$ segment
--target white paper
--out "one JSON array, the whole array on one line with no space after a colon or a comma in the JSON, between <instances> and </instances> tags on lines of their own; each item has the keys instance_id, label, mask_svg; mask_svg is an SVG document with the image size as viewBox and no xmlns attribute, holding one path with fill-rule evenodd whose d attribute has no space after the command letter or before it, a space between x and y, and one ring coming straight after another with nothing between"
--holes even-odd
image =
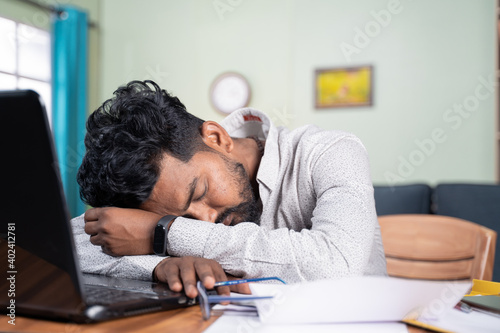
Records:
<instances>
[{"instance_id":1,"label":"white paper","mask_svg":"<svg viewBox=\"0 0 500 333\"><path fill-rule=\"evenodd\" d=\"M226 305L216 304L211 309L212 315L223 315L246 316L252 316L257 317L258 313L256 308L253 304L252 306L246 305L230 304Z\"/></svg>"},{"instance_id":2,"label":"white paper","mask_svg":"<svg viewBox=\"0 0 500 333\"><path fill-rule=\"evenodd\" d=\"M311 333L333 333L337 332L342 333L407 333L408 331L405 324L399 323L363 323L341 324L323 324L279 325L263 323L256 317L232 316L223 315L205 330L204 333L231 333L238 332L245 333L249 332L256 333L302 333L306 332Z\"/></svg>"},{"instance_id":3,"label":"white paper","mask_svg":"<svg viewBox=\"0 0 500 333\"><path fill-rule=\"evenodd\" d=\"M255 302L262 322L276 324L310 324L333 323L388 322L396 322L406 318L423 318L430 319L438 317L450 309L470 290L471 282L437 282L386 277L367 276L332 280L322 280L289 285L265 284L249 284L253 294L259 296L274 295L273 299Z\"/></svg>"},{"instance_id":4,"label":"white paper","mask_svg":"<svg viewBox=\"0 0 500 333\"><path fill-rule=\"evenodd\" d=\"M434 320L430 320L421 319L420 321L446 330L458 333L496 333L500 332L500 317L493 316L475 311L469 313L465 313L455 309L448 311L442 316Z\"/></svg>"}]
</instances>

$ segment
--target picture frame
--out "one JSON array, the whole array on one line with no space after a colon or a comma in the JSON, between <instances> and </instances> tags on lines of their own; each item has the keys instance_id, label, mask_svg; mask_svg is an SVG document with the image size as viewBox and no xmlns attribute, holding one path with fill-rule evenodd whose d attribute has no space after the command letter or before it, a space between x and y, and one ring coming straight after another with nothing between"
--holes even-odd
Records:
<instances>
[{"instance_id":1,"label":"picture frame","mask_svg":"<svg viewBox=\"0 0 500 333\"><path fill-rule=\"evenodd\" d=\"M352 107L369 106L373 106L373 66L368 65L364 66L348 67L343 67L320 69L315 70L314 87L314 101L316 109Z\"/></svg>"}]
</instances>

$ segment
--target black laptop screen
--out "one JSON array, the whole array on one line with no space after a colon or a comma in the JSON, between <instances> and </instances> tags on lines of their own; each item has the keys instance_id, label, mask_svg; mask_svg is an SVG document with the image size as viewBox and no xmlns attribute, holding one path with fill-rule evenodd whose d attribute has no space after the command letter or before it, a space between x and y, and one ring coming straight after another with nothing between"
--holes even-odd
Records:
<instances>
[{"instance_id":1,"label":"black laptop screen","mask_svg":"<svg viewBox=\"0 0 500 333\"><path fill-rule=\"evenodd\" d=\"M1 220L0 260L2 269L10 279L8 284L2 283L0 289L0 300L3 311L14 302L18 313L28 313L32 310L42 307L46 310L63 308L77 312L82 306L79 288L79 278L75 266L76 259L72 244L73 240L69 224L69 215L66 208L52 137L43 105L38 94L32 91L0 92L0 137L2 158L0 175L2 192L4 200L0 214Z\"/></svg>"}]
</instances>

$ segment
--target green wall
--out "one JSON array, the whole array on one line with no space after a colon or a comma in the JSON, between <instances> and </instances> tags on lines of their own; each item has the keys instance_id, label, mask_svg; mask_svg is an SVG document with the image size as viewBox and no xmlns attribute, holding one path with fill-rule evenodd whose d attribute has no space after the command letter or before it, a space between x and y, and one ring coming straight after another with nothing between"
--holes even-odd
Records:
<instances>
[{"instance_id":1,"label":"green wall","mask_svg":"<svg viewBox=\"0 0 500 333\"><path fill-rule=\"evenodd\" d=\"M496 58L496 0L354 0L103 0L71 2L87 8L98 25L91 45L93 68L91 83L95 95L89 103L93 109L119 86L133 79L152 79L181 99L191 112L203 118L219 121L224 117L212 109L208 97L209 85L218 74L230 70L239 72L247 77L252 87L251 106L268 113L276 124L294 128L311 122L328 129L341 129L353 132L361 138L369 151L374 183L381 184L456 182L495 182L495 156L496 100L491 80L495 74ZM366 65L374 65L374 106L367 107L316 110L313 105L313 81L315 68ZM0 15L5 4L13 1L0 0Z\"/></svg>"},{"instance_id":2,"label":"green wall","mask_svg":"<svg viewBox=\"0 0 500 333\"><path fill-rule=\"evenodd\" d=\"M378 184L395 184L421 181L429 183L452 181L495 182L495 97L481 82L494 74L496 51L496 20L495 1L457 0L432 1L342 0L206 0L162 1L107 0L102 3L102 73L101 98L108 97L117 86L133 79L153 78L166 89L179 96L191 112L205 119L219 120L224 118L210 107L208 96L209 85L218 74L230 70L237 71L246 76L252 87L252 106L270 114L277 124L297 127L307 123L314 123L329 129L341 129L353 132L363 140L370 154L373 181ZM370 64L374 66L374 107L316 110L313 106L313 77L315 68L359 65ZM353 51L347 44L357 48L356 53L346 54L341 47ZM368 41L359 36L369 28Z\"/></svg>"}]
</instances>

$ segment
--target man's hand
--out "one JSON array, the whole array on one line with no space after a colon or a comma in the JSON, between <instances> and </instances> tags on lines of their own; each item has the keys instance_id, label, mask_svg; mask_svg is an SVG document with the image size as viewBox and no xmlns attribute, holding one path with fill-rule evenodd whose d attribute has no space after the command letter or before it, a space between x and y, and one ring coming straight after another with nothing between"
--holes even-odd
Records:
<instances>
[{"instance_id":1,"label":"man's hand","mask_svg":"<svg viewBox=\"0 0 500 333\"><path fill-rule=\"evenodd\" d=\"M228 279L220 264L213 260L209 259L194 257L168 257L159 263L156 267L154 273L155 279L162 282L168 283L170 289L179 292L184 289L187 296L193 298L197 296L198 292L196 287L197 277L202 282L206 289L213 289L215 282L224 281ZM225 295L229 295L231 291L250 294L250 290L247 283L233 286L222 286L217 288L218 294Z\"/></svg>"},{"instance_id":2,"label":"man's hand","mask_svg":"<svg viewBox=\"0 0 500 333\"><path fill-rule=\"evenodd\" d=\"M154 229L161 216L150 212L137 209L130 209L109 207L103 208L93 208L88 210L85 214L85 232L90 235L90 242L94 245L101 246L104 253L114 256L131 255L139 255L152 254L153 250L152 246Z\"/></svg>"}]
</instances>

